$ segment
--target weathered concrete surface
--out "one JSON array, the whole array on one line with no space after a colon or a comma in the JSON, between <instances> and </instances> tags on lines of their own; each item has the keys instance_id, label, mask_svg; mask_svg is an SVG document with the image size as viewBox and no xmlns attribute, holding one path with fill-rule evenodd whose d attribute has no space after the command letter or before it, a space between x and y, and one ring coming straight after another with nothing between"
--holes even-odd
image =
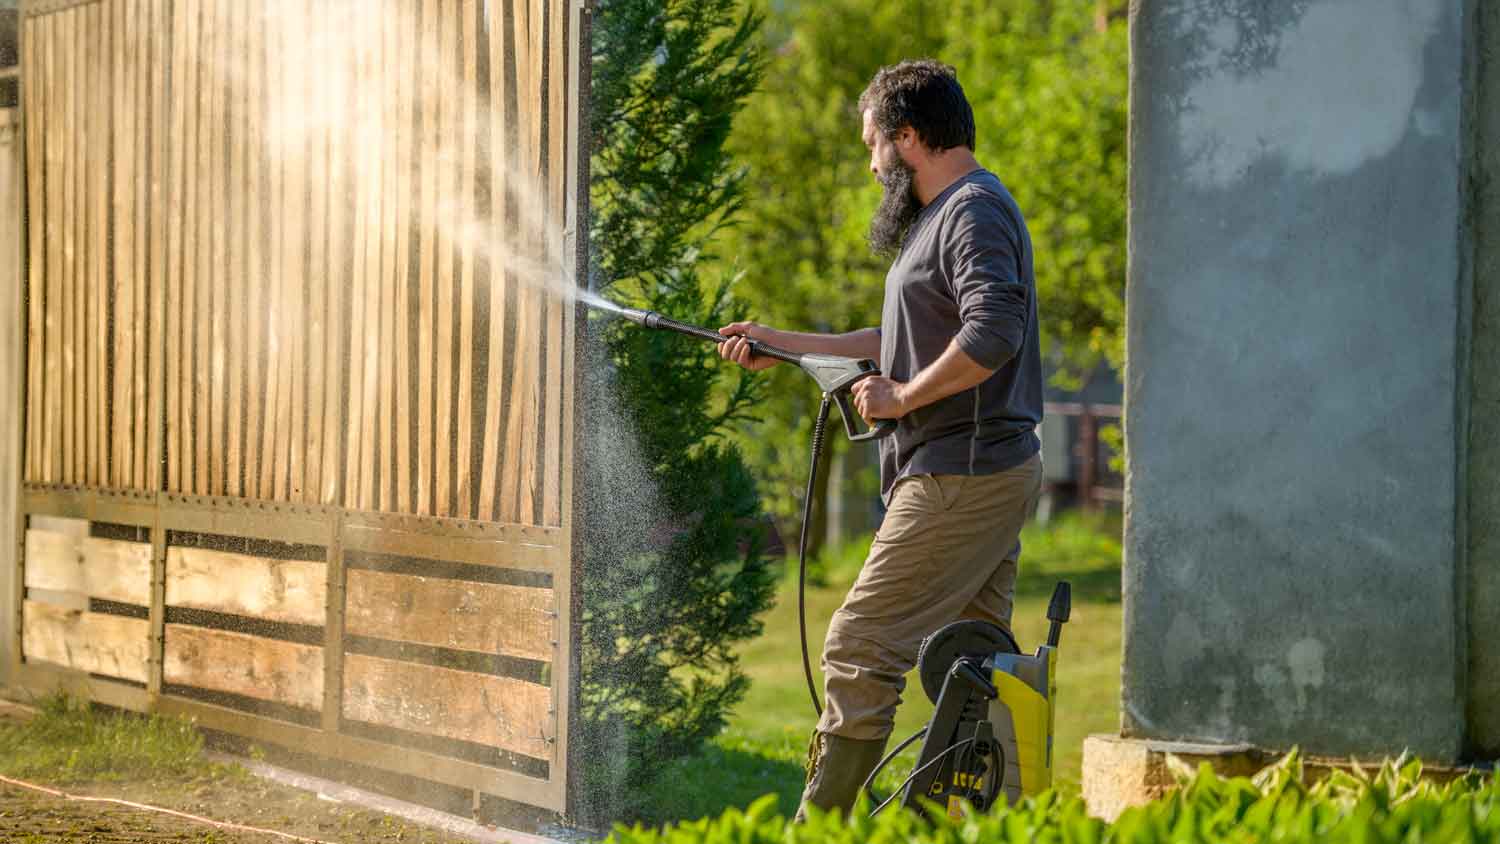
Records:
<instances>
[{"instance_id":1,"label":"weathered concrete surface","mask_svg":"<svg viewBox=\"0 0 1500 844\"><path fill-rule=\"evenodd\" d=\"M1129 454L1122 721L1125 735L1364 755L1411 749L1436 762L1459 758L1466 705L1462 508L1470 255L1463 219L1465 6L1440 0L1184 0L1134 4L1127 393Z\"/></svg>"},{"instance_id":2,"label":"weathered concrete surface","mask_svg":"<svg viewBox=\"0 0 1500 844\"><path fill-rule=\"evenodd\" d=\"M1469 755L1480 758L1500 758L1500 4L1480 1L1476 8L1472 166L1473 199L1470 208L1474 240L1474 294L1468 476L1468 699Z\"/></svg>"}]
</instances>

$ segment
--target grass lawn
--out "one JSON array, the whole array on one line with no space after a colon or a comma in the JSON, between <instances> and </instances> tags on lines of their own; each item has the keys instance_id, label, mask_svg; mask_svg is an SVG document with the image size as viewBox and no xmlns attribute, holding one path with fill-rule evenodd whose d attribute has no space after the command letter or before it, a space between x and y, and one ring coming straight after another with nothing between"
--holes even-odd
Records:
<instances>
[{"instance_id":1,"label":"grass lawn","mask_svg":"<svg viewBox=\"0 0 1500 844\"><path fill-rule=\"evenodd\" d=\"M1025 531L1013 624L1022 649L1030 651L1043 641L1047 628L1046 607L1055 582L1068 579L1073 584L1073 612L1060 640L1055 777L1058 789L1076 794L1079 788L1082 742L1088 733L1116 731L1118 723L1121 618L1119 519L1067 515L1044 527L1029 525ZM660 821L718 814L729 806L743 806L765 793L777 793L782 814L794 812L800 793L808 739L815 721L802 672L798 634L795 563L792 559L779 589L777 605L765 616L765 634L739 648L742 664L752 683L747 697L738 707L727 729L702 755L673 765L653 790L651 820ZM807 590L809 640L821 694L817 660L828 621L857 574L868 540L826 557L827 585ZM926 723L932 708L913 671L898 713L894 741L910 734ZM879 782L886 793L908 774L919 747L916 743L891 766Z\"/></svg>"}]
</instances>

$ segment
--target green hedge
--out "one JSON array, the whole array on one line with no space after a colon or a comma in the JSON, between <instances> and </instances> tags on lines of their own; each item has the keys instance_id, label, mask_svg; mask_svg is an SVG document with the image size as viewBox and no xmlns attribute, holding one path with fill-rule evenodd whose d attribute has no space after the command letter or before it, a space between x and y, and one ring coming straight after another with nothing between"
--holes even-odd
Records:
<instances>
[{"instance_id":1,"label":"green hedge","mask_svg":"<svg viewBox=\"0 0 1500 844\"><path fill-rule=\"evenodd\" d=\"M1295 752L1254 778L1220 778L1206 766L1184 780L1180 789L1149 805L1128 810L1112 825L1086 816L1081 799L1062 800L1050 792L1016 807L953 822L937 811L927 816L889 809L873 820L860 811L848 822L835 814L816 816L800 827L773 813L774 797L762 798L744 811L732 810L721 816L654 829L617 827L610 840L616 844L840 844L869 843L970 844L1009 842L1032 844L1148 844L1188 842L1379 844L1383 842L1500 842L1500 787L1493 776L1469 775L1441 786L1421 779L1421 762L1404 759L1386 763L1376 774L1339 772L1313 786L1304 786L1302 763Z\"/></svg>"}]
</instances>

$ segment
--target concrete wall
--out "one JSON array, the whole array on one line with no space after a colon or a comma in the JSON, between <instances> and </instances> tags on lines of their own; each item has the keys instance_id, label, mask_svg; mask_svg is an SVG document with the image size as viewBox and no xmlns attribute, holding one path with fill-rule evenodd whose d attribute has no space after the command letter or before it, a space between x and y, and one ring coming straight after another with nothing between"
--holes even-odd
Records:
<instances>
[{"instance_id":1,"label":"concrete wall","mask_svg":"<svg viewBox=\"0 0 1500 844\"><path fill-rule=\"evenodd\" d=\"M1469 754L1479 758L1500 758L1500 627L1500 3L1479 2L1476 9L1472 162L1473 199L1470 210L1474 240L1474 299L1469 446L1468 549L1469 682L1468 695Z\"/></svg>"},{"instance_id":2,"label":"concrete wall","mask_svg":"<svg viewBox=\"0 0 1500 844\"><path fill-rule=\"evenodd\" d=\"M1466 704L1464 506L1471 242L1464 221L1466 30L1472 27L1462 5L1440 0L1141 1L1133 15L1127 445L1129 450L1122 728L1126 736L1251 744L1332 754L1416 751L1436 761L1460 755Z\"/></svg>"}]
</instances>

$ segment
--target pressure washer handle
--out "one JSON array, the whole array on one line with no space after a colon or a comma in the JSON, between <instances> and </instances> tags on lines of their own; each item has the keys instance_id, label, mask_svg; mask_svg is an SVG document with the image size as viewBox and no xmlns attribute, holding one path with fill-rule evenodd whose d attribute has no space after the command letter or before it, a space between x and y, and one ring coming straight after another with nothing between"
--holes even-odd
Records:
<instances>
[{"instance_id":1,"label":"pressure washer handle","mask_svg":"<svg viewBox=\"0 0 1500 844\"><path fill-rule=\"evenodd\" d=\"M876 420L866 431L860 434L853 420L858 416L850 404L850 392L846 389L835 393L835 399L839 407L848 439L853 442L862 442L881 439L894 433L897 426L895 420L885 419Z\"/></svg>"}]
</instances>

